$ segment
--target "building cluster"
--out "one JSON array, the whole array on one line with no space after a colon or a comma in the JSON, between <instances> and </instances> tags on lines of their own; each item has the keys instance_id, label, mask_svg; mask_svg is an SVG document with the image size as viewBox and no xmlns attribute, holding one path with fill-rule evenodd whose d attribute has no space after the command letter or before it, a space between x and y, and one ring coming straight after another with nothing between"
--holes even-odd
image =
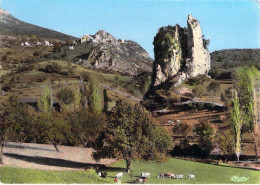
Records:
<instances>
[{"instance_id":1,"label":"building cluster","mask_svg":"<svg viewBox=\"0 0 260 185\"><path fill-rule=\"evenodd\" d=\"M44 46L51 47L54 45L48 41L40 42L38 41L35 45L34 43L30 43L27 41L23 42L22 41L21 46L24 47L39 46Z\"/></svg>"}]
</instances>

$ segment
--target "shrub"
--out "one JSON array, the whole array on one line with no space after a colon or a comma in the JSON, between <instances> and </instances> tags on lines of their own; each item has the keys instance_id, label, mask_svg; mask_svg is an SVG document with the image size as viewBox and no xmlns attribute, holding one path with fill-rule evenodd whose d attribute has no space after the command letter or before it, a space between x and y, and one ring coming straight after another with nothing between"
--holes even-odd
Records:
<instances>
[{"instance_id":1,"label":"shrub","mask_svg":"<svg viewBox=\"0 0 260 185\"><path fill-rule=\"evenodd\" d=\"M177 124L173 127L172 132L175 134L183 134L186 138L188 134L192 131L191 126L186 123L180 122L182 123Z\"/></svg>"},{"instance_id":2,"label":"shrub","mask_svg":"<svg viewBox=\"0 0 260 185\"><path fill-rule=\"evenodd\" d=\"M50 73L59 73L57 74L61 73L61 66L59 65L55 62L50 65L48 65L43 69L41 69L45 72Z\"/></svg>"},{"instance_id":3,"label":"shrub","mask_svg":"<svg viewBox=\"0 0 260 185\"><path fill-rule=\"evenodd\" d=\"M33 54L33 56L37 57L41 54L37 51L35 51Z\"/></svg>"},{"instance_id":4,"label":"shrub","mask_svg":"<svg viewBox=\"0 0 260 185\"><path fill-rule=\"evenodd\" d=\"M63 103L67 105L73 103L75 98L74 93L68 86L66 86L63 88L59 91L58 90L57 97L62 103Z\"/></svg>"}]
</instances>

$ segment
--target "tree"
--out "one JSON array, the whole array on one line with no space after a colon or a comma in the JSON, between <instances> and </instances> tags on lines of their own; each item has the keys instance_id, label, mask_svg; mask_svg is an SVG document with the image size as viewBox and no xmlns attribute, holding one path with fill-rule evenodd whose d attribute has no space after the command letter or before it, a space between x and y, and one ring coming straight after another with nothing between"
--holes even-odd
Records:
<instances>
[{"instance_id":1,"label":"tree","mask_svg":"<svg viewBox=\"0 0 260 185\"><path fill-rule=\"evenodd\" d=\"M221 152L222 151L224 155L229 155L234 153L234 148L235 144L233 135L232 130L228 130L222 133L221 134L219 139L219 143L221 148Z\"/></svg>"},{"instance_id":2,"label":"tree","mask_svg":"<svg viewBox=\"0 0 260 185\"><path fill-rule=\"evenodd\" d=\"M192 130L191 126L186 123L182 123L182 122L180 123L175 125L172 129L173 134L181 134L185 136L185 139L181 142L183 143L181 143L183 147L187 147L188 143L189 145L188 136L189 134Z\"/></svg>"},{"instance_id":3,"label":"tree","mask_svg":"<svg viewBox=\"0 0 260 185\"><path fill-rule=\"evenodd\" d=\"M94 114L90 112L83 109L81 111L75 112L71 112L68 114L66 119L68 120L71 126L71 130L73 143L70 144L82 144L85 146L93 147L96 144L95 141L98 137L105 126L106 124L105 114Z\"/></svg>"},{"instance_id":4,"label":"tree","mask_svg":"<svg viewBox=\"0 0 260 185\"><path fill-rule=\"evenodd\" d=\"M42 92L42 96L41 97L38 101L38 106L41 111L45 113L50 114L52 109L53 104L52 93L52 89L50 84L49 82L43 86Z\"/></svg>"},{"instance_id":5,"label":"tree","mask_svg":"<svg viewBox=\"0 0 260 185\"><path fill-rule=\"evenodd\" d=\"M58 90L57 97L58 99L63 103L67 105L68 105L74 102L75 98L74 92L69 88L67 84L59 91Z\"/></svg>"},{"instance_id":6,"label":"tree","mask_svg":"<svg viewBox=\"0 0 260 185\"><path fill-rule=\"evenodd\" d=\"M259 156L257 148L258 144L259 130L258 126L259 108L257 104L257 94L259 94L259 84L260 74L259 70L254 67L244 66L242 67L238 67L235 72L234 77L234 85L238 92L240 106L244 114L243 115L244 121L243 126L242 128L244 132L247 131L252 131L254 135L254 139L255 147L256 159Z\"/></svg>"},{"instance_id":7,"label":"tree","mask_svg":"<svg viewBox=\"0 0 260 185\"><path fill-rule=\"evenodd\" d=\"M169 135L166 130L159 126L152 118L149 112L144 109L139 103L134 106L126 102L118 101L112 112L108 117L108 122L101 137L99 143L102 143L95 148L94 158L99 159L104 157L123 158L126 162L126 170L127 172L131 171L131 164L132 160L136 159L151 160L158 160L166 157L167 152L171 147L171 139Z\"/></svg>"},{"instance_id":8,"label":"tree","mask_svg":"<svg viewBox=\"0 0 260 185\"><path fill-rule=\"evenodd\" d=\"M236 90L234 89L232 92L232 96L231 101L232 105L233 105L230 110L230 122L231 128L234 134L235 146L235 151L237 158L238 162L239 161L239 157L241 152L241 131L243 120L242 112L241 112L239 100L238 95Z\"/></svg>"},{"instance_id":9,"label":"tree","mask_svg":"<svg viewBox=\"0 0 260 185\"><path fill-rule=\"evenodd\" d=\"M212 126L211 126L209 122L202 120L195 126L195 131L198 136L199 136L199 140L198 141L199 145L204 152L204 155L205 157L209 155L210 152L213 148L213 144L212 139L213 141L214 130Z\"/></svg>"},{"instance_id":10,"label":"tree","mask_svg":"<svg viewBox=\"0 0 260 185\"><path fill-rule=\"evenodd\" d=\"M103 89L97 76L91 73L89 73L88 78L90 84L89 85L90 94L89 95L89 100L90 108L92 111L93 112L99 114L97 113L102 113L104 104L104 100Z\"/></svg>"},{"instance_id":11,"label":"tree","mask_svg":"<svg viewBox=\"0 0 260 185\"><path fill-rule=\"evenodd\" d=\"M34 111L27 106L27 105L20 103L16 97L11 96L8 100L7 103L2 104L2 107L1 107L3 111L0 122L0 134L1 146L0 161L2 164L2 156L4 143L8 140L23 142L30 142L32 139L32 133L34 128L33 128L31 124L34 119L33 112Z\"/></svg>"},{"instance_id":12,"label":"tree","mask_svg":"<svg viewBox=\"0 0 260 185\"><path fill-rule=\"evenodd\" d=\"M107 112L108 108L108 103L109 99L108 96L107 91L105 88L103 92L104 96L104 112Z\"/></svg>"},{"instance_id":13,"label":"tree","mask_svg":"<svg viewBox=\"0 0 260 185\"><path fill-rule=\"evenodd\" d=\"M35 132L39 135L36 137L38 137L42 138L44 143L49 143L53 144L57 152L58 151L59 152L57 145L60 144L66 143L71 140L71 126L67 120L57 113L53 113L49 115L42 113L41 112L37 120L37 124L38 132Z\"/></svg>"}]
</instances>

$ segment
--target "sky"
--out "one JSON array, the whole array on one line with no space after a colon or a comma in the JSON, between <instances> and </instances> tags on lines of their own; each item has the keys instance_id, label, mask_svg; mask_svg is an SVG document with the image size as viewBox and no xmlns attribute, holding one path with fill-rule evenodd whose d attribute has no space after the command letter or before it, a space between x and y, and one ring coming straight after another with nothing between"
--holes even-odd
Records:
<instances>
[{"instance_id":1,"label":"sky","mask_svg":"<svg viewBox=\"0 0 260 185\"><path fill-rule=\"evenodd\" d=\"M23 21L79 37L85 34L94 34L99 30L105 30L117 38L136 41L153 57L153 39L159 28L163 26L179 24L179 25L187 27L187 15L191 14L199 20L202 28L202 32L210 42L209 50L212 52L216 50L236 48L260 48L260 0L2 0L0 7L10 12L15 17Z\"/></svg>"}]
</instances>

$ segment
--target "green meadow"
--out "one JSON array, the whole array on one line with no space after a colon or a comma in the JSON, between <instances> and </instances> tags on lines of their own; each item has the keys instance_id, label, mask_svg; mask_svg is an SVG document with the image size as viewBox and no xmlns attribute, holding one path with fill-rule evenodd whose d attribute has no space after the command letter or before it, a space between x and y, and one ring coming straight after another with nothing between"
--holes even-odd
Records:
<instances>
[{"instance_id":1,"label":"green meadow","mask_svg":"<svg viewBox=\"0 0 260 185\"><path fill-rule=\"evenodd\" d=\"M141 172L150 172L151 176L146 183L153 184L223 184L260 184L260 171L240 168L232 166L223 166L200 163L171 158L166 162L162 163L152 162L145 162L135 161L132 165L133 172L131 176L125 172L121 182L122 183L131 183L140 176ZM125 165L124 161L120 161L105 169L102 171L107 171L108 174L106 179L100 178L94 170L78 171L55 171L37 170L0 166L1 182L4 183L80 183L78 184L85 183L99 184L114 183L114 176L119 172L124 172ZM170 172L176 174L184 174L184 180L178 179L156 178L161 173L165 173ZM246 181L236 182L230 180L234 176L238 177L243 181L243 177L247 179ZM189 180L187 174L195 174L195 180Z\"/></svg>"}]
</instances>

